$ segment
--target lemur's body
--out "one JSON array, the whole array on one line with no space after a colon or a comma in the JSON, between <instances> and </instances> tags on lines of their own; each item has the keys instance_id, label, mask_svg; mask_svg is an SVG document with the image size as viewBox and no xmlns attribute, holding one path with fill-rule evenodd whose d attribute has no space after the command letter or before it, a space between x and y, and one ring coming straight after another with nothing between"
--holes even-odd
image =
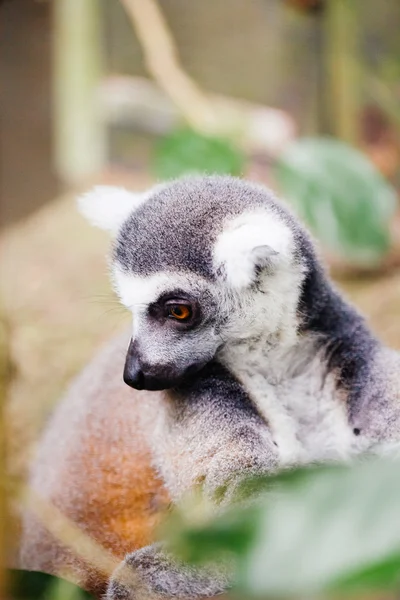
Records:
<instances>
[{"instance_id":1,"label":"lemur's body","mask_svg":"<svg viewBox=\"0 0 400 600\"><path fill-rule=\"evenodd\" d=\"M122 355L129 337L118 341L84 373L59 408L48 428L32 478L33 485L92 536L121 557L128 551L127 564L136 566L152 592L181 598L213 595L224 587L219 579L208 581L194 574L178 575L155 546L133 552L150 541L161 509L169 499L176 502L191 486L202 483L206 492L222 501L228 501L242 476L273 471L283 466L322 460L345 460L362 452L384 452L397 449L400 438L400 356L382 346L369 331L361 316L338 295L316 257L312 243L293 217L266 190L230 178L193 178L162 186L136 201L128 192L110 192L117 206L109 227L117 232L113 256L113 277L121 300L134 313L134 329L125 367L125 381L133 387L164 391L134 392L121 383ZM66 560L64 552L57 554L53 540L27 518L23 558L24 566L56 571ZM107 198L96 191L83 208L99 225L107 227ZM109 598L140 598L139 589L128 590L113 582L109 589ZM95 577L88 586L99 591L104 583ZM87 579L87 569L83 568L81 580Z\"/></svg>"}]
</instances>

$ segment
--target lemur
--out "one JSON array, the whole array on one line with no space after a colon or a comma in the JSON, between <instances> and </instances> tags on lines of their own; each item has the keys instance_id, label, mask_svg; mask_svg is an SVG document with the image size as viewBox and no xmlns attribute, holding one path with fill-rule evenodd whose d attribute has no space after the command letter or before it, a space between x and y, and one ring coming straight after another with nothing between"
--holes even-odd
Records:
<instances>
[{"instance_id":1,"label":"lemur","mask_svg":"<svg viewBox=\"0 0 400 600\"><path fill-rule=\"evenodd\" d=\"M160 184L140 195L119 188L97 187L80 199L81 212L94 224L113 233L110 267L113 284L122 303L133 314L133 329L110 343L80 375L49 421L32 469L30 485L137 575L131 584L119 581L118 574L108 580L61 544L30 514L25 515L21 567L58 573L71 569L77 582L99 596L106 592L108 600L148 598L204 598L222 592L227 584L225 577L178 567L158 543L153 544L155 526L170 503L177 503L187 491L198 486L219 505L230 502L243 477L268 474L289 466L323 461L347 461L360 454L396 451L400 440L400 355L379 343L361 316L335 288L320 261L311 238L289 209L266 188L233 177L195 176Z\"/></svg>"}]
</instances>

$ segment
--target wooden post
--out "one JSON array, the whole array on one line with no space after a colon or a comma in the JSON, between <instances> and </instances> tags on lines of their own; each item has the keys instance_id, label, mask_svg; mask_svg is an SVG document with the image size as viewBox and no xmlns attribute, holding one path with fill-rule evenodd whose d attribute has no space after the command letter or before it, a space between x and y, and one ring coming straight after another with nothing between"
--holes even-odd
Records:
<instances>
[{"instance_id":1,"label":"wooden post","mask_svg":"<svg viewBox=\"0 0 400 600\"><path fill-rule=\"evenodd\" d=\"M327 0L325 7L325 54L327 79L325 89L325 100L330 124L329 129L332 134L351 144L356 145L358 141L359 117L359 87L360 65L358 51L356 8L355 0Z\"/></svg>"},{"instance_id":2,"label":"wooden post","mask_svg":"<svg viewBox=\"0 0 400 600\"><path fill-rule=\"evenodd\" d=\"M54 139L55 165L60 176L65 183L74 184L98 172L104 165L106 158L106 145L105 126L101 117L99 103L95 96L101 73L101 39L100 0L55 0L53 4L54 30L54 60L53 64L54 96Z\"/></svg>"}]
</instances>

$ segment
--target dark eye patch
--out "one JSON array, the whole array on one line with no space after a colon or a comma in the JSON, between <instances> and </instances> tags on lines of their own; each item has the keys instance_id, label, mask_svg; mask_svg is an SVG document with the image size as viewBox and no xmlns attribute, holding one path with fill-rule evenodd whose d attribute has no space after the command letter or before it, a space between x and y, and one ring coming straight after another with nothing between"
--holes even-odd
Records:
<instances>
[{"instance_id":1,"label":"dark eye patch","mask_svg":"<svg viewBox=\"0 0 400 600\"><path fill-rule=\"evenodd\" d=\"M167 320L171 326L178 328L186 329L191 328L199 324L201 320L201 310L199 301L181 289L177 289L164 293L153 303L148 306L148 315L159 322L165 324ZM185 318L179 319L178 315L179 311L179 307L182 307L182 315L187 308L187 315L185 314Z\"/></svg>"}]
</instances>

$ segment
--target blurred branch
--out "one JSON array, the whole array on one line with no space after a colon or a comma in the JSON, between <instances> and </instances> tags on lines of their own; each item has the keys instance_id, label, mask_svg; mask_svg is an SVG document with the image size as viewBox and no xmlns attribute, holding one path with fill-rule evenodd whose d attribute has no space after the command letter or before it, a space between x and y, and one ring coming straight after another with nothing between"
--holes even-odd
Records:
<instances>
[{"instance_id":1,"label":"blurred branch","mask_svg":"<svg viewBox=\"0 0 400 600\"><path fill-rule=\"evenodd\" d=\"M108 581L111 576L120 583L125 585L130 589L135 588L136 600L148 600L148 589L142 584L135 571L106 549L85 533L70 519L66 516L54 505L31 488L26 485L21 492L20 501L24 510L31 511L43 525L62 545L67 547L76 557L82 560L95 570L103 575ZM73 581L75 573L66 571L68 572L57 574ZM118 566L118 572L114 572Z\"/></svg>"},{"instance_id":2,"label":"blurred branch","mask_svg":"<svg viewBox=\"0 0 400 600\"><path fill-rule=\"evenodd\" d=\"M156 0L121 0L134 26L144 52L145 60L149 71L160 86L168 95L178 107L189 124L195 129L203 133L212 132L217 125L217 116L213 106L208 97L184 70L179 62L177 50L173 38Z\"/></svg>"},{"instance_id":3,"label":"blurred branch","mask_svg":"<svg viewBox=\"0 0 400 600\"><path fill-rule=\"evenodd\" d=\"M326 67L327 77L326 94L326 103L329 112L332 133L336 136L349 143L355 145L358 140L359 104L359 63L357 59L357 51L356 8L354 0L332 0L327 3L324 11L326 47L325 53L327 62Z\"/></svg>"},{"instance_id":4,"label":"blurred branch","mask_svg":"<svg viewBox=\"0 0 400 600\"><path fill-rule=\"evenodd\" d=\"M158 108L163 104L162 91L170 99L180 114L176 115L174 110L166 108L169 115L173 119L182 115L193 129L202 134L232 139L244 149L252 151L267 151L272 155L279 153L284 145L293 138L295 126L292 119L282 111L218 95L206 93L185 71L180 63L175 42L163 15L156 0L121 0L131 20L141 44L148 69L161 90L161 96L155 101ZM154 98L159 95L147 82L145 91L142 82L141 89ZM149 115L148 122L154 122L154 113ZM151 104L144 102L145 109L151 109Z\"/></svg>"},{"instance_id":5,"label":"blurred branch","mask_svg":"<svg viewBox=\"0 0 400 600\"><path fill-rule=\"evenodd\" d=\"M59 509L37 493L31 488L25 487L22 492L21 497L21 503L24 509L32 512L35 516L54 537L63 545L70 549L75 555L89 564L96 570L104 574L108 579L119 564L119 560L91 538L79 529L76 524L64 515Z\"/></svg>"}]
</instances>

